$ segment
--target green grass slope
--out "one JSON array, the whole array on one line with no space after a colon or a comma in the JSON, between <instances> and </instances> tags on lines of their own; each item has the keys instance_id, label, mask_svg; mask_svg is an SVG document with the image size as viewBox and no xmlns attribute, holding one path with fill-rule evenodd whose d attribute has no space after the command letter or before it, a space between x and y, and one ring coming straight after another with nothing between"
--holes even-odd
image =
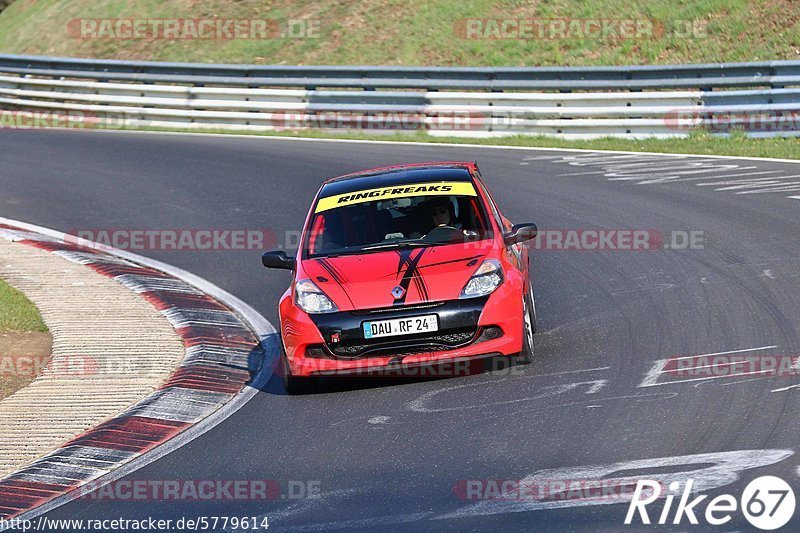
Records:
<instances>
[{"instance_id":1,"label":"green grass slope","mask_svg":"<svg viewBox=\"0 0 800 533\"><path fill-rule=\"evenodd\" d=\"M499 1L477 0L329 0L325 1L195 0L18 0L0 14L0 53L175 61L310 65L377 64L400 65L496 65L500 66L657 64L692 62L747 61L800 58L800 2L789 0L600 0L511 0ZM70 20L110 18L157 19L273 19L284 29L291 19L313 32L313 37L287 38L206 40L130 39L81 39L69 34ZM483 19L516 20L565 18L574 21L609 19L654 22L654 32L632 38L608 37L578 39L573 32L568 38L496 39L497 33L484 25L480 38L464 38L465 20ZM687 26L693 29L685 35Z\"/></svg>"},{"instance_id":2,"label":"green grass slope","mask_svg":"<svg viewBox=\"0 0 800 533\"><path fill-rule=\"evenodd\" d=\"M13 332L26 332L30 331L39 332L46 332L47 328L44 323L36 307L19 291L10 286L0 278L0 333Z\"/></svg>"}]
</instances>

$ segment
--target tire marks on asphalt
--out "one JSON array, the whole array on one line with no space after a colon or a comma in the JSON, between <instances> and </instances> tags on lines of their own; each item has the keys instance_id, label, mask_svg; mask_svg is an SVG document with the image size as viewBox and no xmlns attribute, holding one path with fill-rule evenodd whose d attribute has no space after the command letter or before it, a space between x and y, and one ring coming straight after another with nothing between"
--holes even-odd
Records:
<instances>
[{"instance_id":1,"label":"tire marks on asphalt","mask_svg":"<svg viewBox=\"0 0 800 533\"><path fill-rule=\"evenodd\" d=\"M785 172L781 170L765 169L756 164L741 164L732 159L706 158L699 156L673 156L665 155L657 156L630 154L598 154L559 155L542 155L525 157L520 164L528 164L532 161L547 160L584 170L563 173L558 177L568 177L601 175L610 181L628 181L641 185L649 185L679 182L694 182L696 186L712 188L716 191L738 194L784 193L800 191L800 173ZM800 199L800 196L787 195L788 198Z\"/></svg>"}]
</instances>

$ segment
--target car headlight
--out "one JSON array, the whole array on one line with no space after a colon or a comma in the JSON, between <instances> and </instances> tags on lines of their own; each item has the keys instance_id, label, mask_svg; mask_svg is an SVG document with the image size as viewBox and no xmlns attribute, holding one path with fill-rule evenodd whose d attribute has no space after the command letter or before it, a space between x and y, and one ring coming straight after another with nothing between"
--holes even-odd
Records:
<instances>
[{"instance_id":1,"label":"car headlight","mask_svg":"<svg viewBox=\"0 0 800 533\"><path fill-rule=\"evenodd\" d=\"M336 306L310 279L306 279L297 282L295 286L295 302L301 309L310 314L314 314L331 313L339 310Z\"/></svg>"},{"instance_id":2,"label":"car headlight","mask_svg":"<svg viewBox=\"0 0 800 533\"><path fill-rule=\"evenodd\" d=\"M487 259L481 265L466 284L461 293L460 298L473 298L487 295L493 292L503 281L502 267L499 261L492 259Z\"/></svg>"}]
</instances>

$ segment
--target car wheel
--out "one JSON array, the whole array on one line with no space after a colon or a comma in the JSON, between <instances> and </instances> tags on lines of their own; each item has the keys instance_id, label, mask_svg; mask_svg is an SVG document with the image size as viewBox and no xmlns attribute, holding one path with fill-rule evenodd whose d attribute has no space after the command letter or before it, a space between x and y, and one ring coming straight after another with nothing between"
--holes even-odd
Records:
<instances>
[{"instance_id":1,"label":"car wheel","mask_svg":"<svg viewBox=\"0 0 800 533\"><path fill-rule=\"evenodd\" d=\"M530 289L523 297L523 349L519 356L520 363L527 364L532 362L534 350L534 344L535 320L536 320L534 304Z\"/></svg>"},{"instance_id":2,"label":"car wheel","mask_svg":"<svg viewBox=\"0 0 800 533\"><path fill-rule=\"evenodd\" d=\"M282 352L281 356L282 368L282 378L285 389L289 395L302 394L309 391L309 385L308 378L295 376L292 376L286 355Z\"/></svg>"},{"instance_id":3,"label":"car wheel","mask_svg":"<svg viewBox=\"0 0 800 533\"><path fill-rule=\"evenodd\" d=\"M531 319L532 332L534 335L537 331L537 320L535 304L535 297L533 292L533 288L532 283L529 287L529 298L530 304L529 308Z\"/></svg>"}]
</instances>

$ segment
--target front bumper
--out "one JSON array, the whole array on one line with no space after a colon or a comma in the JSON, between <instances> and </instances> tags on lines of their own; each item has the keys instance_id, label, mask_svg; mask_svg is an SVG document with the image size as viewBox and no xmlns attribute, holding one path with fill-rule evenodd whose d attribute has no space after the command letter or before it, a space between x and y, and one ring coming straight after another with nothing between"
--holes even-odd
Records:
<instances>
[{"instance_id":1,"label":"front bumper","mask_svg":"<svg viewBox=\"0 0 800 533\"><path fill-rule=\"evenodd\" d=\"M522 318L521 289L514 284L506 282L488 297L428 303L403 307L309 315L294 306L288 298L281 305L281 331L287 358L292 375L303 376L334 374L360 373L371 369L426 366L432 363L451 362L467 359L517 355L522 349ZM368 340L363 338L362 323L366 321L408 317L426 314L437 314L439 322L439 330L433 334L381 338Z\"/></svg>"},{"instance_id":2,"label":"front bumper","mask_svg":"<svg viewBox=\"0 0 800 533\"><path fill-rule=\"evenodd\" d=\"M487 298L433 302L424 304L359 311L350 311L310 316L325 341L323 344L309 347L306 351L307 356L319 359L352 360L379 357L391 357L398 359L417 353L447 351L463 347L473 343L486 334L478 325ZM364 338L362 325L369 321L404 318L432 314L438 315L439 330L432 333L378 338L369 340Z\"/></svg>"}]
</instances>

